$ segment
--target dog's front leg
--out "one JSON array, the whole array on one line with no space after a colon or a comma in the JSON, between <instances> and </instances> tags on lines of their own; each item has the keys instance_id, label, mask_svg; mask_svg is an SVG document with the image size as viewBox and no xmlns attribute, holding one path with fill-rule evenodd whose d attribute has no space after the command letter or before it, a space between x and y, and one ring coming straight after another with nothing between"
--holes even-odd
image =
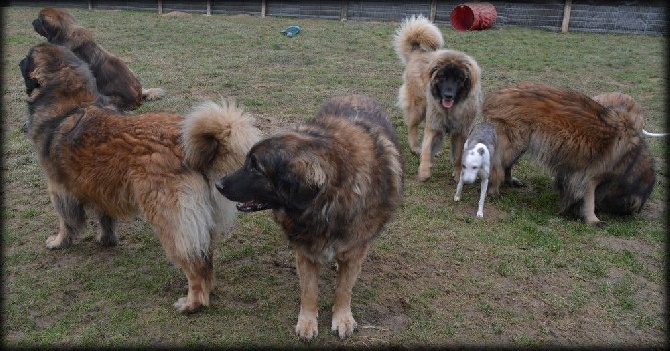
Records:
<instances>
[{"instance_id":1,"label":"dog's front leg","mask_svg":"<svg viewBox=\"0 0 670 351\"><path fill-rule=\"evenodd\" d=\"M462 175L459 179L454 197L454 201L458 202L460 200L462 192L463 184L463 178Z\"/></svg>"},{"instance_id":2,"label":"dog's front leg","mask_svg":"<svg viewBox=\"0 0 670 351\"><path fill-rule=\"evenodd\" d=\"M484 175L486 176L481 177L481 186L480 197L478 206L477 217L483 218L483 214L484 204L487 192L488 184L489 180L488 179L488 175Z\"/></svg>"},{"instance_id":3,"label":"dog's front leg","mask_svg":"<svg viewBox=\"0 0 670 351\"><path fill-rule=\"evenodd\" d=\"M605 223L599 220L595 213L595 195L596 183L592 180L588 185L586 190L584 194L582 210L582 217L586 223L600 227L604 225Z\"/></svg>"},{"instance_id":4,"label":"dog's front leg","mask_svg":"<svg viewBox=\"0 0 670 351\"><path fill-rule=\"evenodd\" d=\"M424 137L423 137L418 174L418 180L425 183L430 177L432 164L434 157L434 152L441 146L442 136L441 132L428 127L424 128ZM440 143L440 145L436 144Z\"/></svg>"},{"instance_id":5,"label":"dog's front leg","mask_svg":"<svg viewBox=\"0 0 670 351\"><path fill-rule=\"evenodd\" d=\"M351 302L352 290L358 277L369 246L366 244L354 248L337 257L338 271L337 283L335 293L335 302L333 308L333 313L331 329L336 332L341 339L352 335L354 331L357 327L357 323L353 317L351 310Z\"/></svg>"},{"instance_id":6,"label":"dog's front leg","mask_svg":"<svg viewBox=\"0 0 670 351\"><path fill-rule=\"evenodd\" d=\"M452 177L455 181L459 181L461 174L462 167L463 163L463 156L464 144L466 140L466 136L458 132L451 135L451 160L453 169L452 172Z\"/></svg>"},{"instance_id":7,"label":"dog's front leg","mask_svg":"<svg viewBox=\"0 0 670 351\"><path fill-rule=\"evenodd\" d=\"M317 304L318 290L318 282L319 268L318 264L312 261L299 250L296 250L296 266L299 278L301 293L300 299L301 303L300 307L300 311L295 329L296 334L301 338L306 340L310 340L314 338L318 335L318 308Z\"/></svg>"},{"instance_id":8,"label":"dog's front leg","mask_svg":"<svg viewBox=\"0 0 670 351\"><path fill-rule=\"evenodd\" d=\"M46 241L46 247L52 249L65 248L72 244L73 239L79 232L85 221L85 213L83 205L80 201L56 184L50 183L49 188L51 195L51 199L55 209L59 216L60 223L58 234L48 237Z\"/></svg>"}]
</instances>

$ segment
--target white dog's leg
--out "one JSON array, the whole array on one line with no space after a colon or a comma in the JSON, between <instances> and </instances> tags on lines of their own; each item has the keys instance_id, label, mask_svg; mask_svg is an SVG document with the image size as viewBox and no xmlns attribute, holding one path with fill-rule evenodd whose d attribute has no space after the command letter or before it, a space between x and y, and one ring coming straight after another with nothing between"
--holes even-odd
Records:
<instances>
[{"instance_id":1,"label":"white dog's leg","mask_svg":"<svg viewBox=\"0 0 670 351\"><path fill-rule=\"evenodd\" d=\"M482 177L481 186L481 190L478 208L477 214L477 218L478 217L482 218L483 216L484 203L485 201L488 185L488 177Z\"/></svg>"}]
</instances>

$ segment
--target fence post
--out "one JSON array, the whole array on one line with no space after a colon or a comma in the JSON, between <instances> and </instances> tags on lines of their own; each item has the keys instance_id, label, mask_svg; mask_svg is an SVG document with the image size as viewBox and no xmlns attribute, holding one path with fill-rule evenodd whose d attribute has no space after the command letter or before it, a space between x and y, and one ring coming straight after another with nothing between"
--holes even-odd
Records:
<instances>
[{"instance_id":1,"label":"fence post","mask_svg":"<svg viewBox=\"0 0 670 351\"><path fill-rule=\"evenodd\" d=\"M261 3L261 17L266 17L266 0L262 0Z\"/></svg>"},{"instance_id":2,"label":"fence post","mask_svg":"<svg viewBox=\"0 0 670 351\"><path fill-rule=\"evenodd\" d=\"M206 15L209 16L211 15L211 0L207 0L206 3Z\"/></svg>"},{"instance_id":3,"label":"fence post","mask_svg":"<svg viewBox=\"0 0 670 351\"><path fill-rule=\"evenodd\" d=\"M430 19L431 22L435 22L436 15L437 1L438 0L431 0Z\"/></svg>"},{"instance_id":4,"label":"fence post","mask_svg":"<svg viewBox=\"0 0 670 351\"><path fill-rule=\"evenodd\" d=\"M572 0L565 0L563 19L562 23L561 32L565 33L568 32L569 22L570 19L571 5Z\"/></svg>"},{"instance_id":5,"label":"fence post","mask_svg":"<svg viewBox=\"0 0 670 351\"><path fill-rule=\"evenodd\" d=\"M92 10L92 0L88 0L87 3L88 1L88 9L91 10Z\"/></svg>"},{"instance_id":6,"label":"fence post","mask_svg":"<svg viewBox=\"0 0 670 351\"><path fill-rule=\"evenodd\" d=\"M163 2L162 0L158 0L158 4L157 11L158 9L158 14L161 15L163 14Z\"/></svg>"},{"instance_id":7,"label":"fence post","mask_svg":"<svg viewBox=\"0 0 670 351\"><path fill-rule=\"evenodd\" d=\"M343 0L342 2L340 18L341 21L345 21L347 20L348 6L348 0Z\"/></svg>"}]
</instances>

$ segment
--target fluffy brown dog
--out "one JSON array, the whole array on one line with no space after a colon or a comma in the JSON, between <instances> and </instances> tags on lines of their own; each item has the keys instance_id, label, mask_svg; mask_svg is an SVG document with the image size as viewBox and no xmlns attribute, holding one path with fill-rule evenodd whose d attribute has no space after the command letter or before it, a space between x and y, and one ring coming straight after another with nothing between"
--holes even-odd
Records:
<instances>
[{"instance_id":1,"label":"fluffy brown dog","mask_svg":"<svg viewBox=\"0 0 670 351\"><path fill-rule=\"evenodd\" d=\"M383 108L371 98L355 95L335 98L324 105L314 119L300 124L286 131L278 132L253 146L243 167L217 182L218 191L231 200L239 202L238 209L245 212L273 209L275 221L283 228L285 235L296 254L296 263L301 289L301 306L295 331L301 338L312 339L318 335L317 306L319 265L335 259L338 265L338 274L331 327L342 338L351 334L357 326L350 309L352 290L371 242L390 219L401 200L403 185L403 165L396 135Z\"/></svg>"},{"instance_id":2,"label":"fluffy brown dog","mask_svg":"<svg viewBox=\"0 0 670 351\"><path fill-rule=\"evenodd\" d=\"M144 100L152 100L157 99L165 95L164 91L159 88L143 89L140 82L135 75L123 61L106 50L94 40L93 36L89 30L77 24L73 16L64 10L53 8L45 8L40 11L38 16L32 23L36 32L44 37L51 43L66 46L89 65L96 79L98 91L110 98L113 104L122 110L133 110L139 107Z\"/></svg>"},{"instance_id":3,"label":"fluffy brown dog","mask_svg":"<svg viewBox=\"0 0 670 351\"><path fill-rule=\"evenodd\" d=\"M494 124L498 134L499 152L495 154L489 185L489 194L498 195L500 186L503 181L512 182L511 169L521 155L527 152L532 160L547 167L556 178L556 183L561 192L561 213L575 206L581 206L580 215L589 224L601 224L594 209L623 214L639 212L652 190L655 180L653 161L641 134L638 119L625 108L607 108L585 95L575 91L540 83L524 82L497 91L487 95L483 108L484 116Z\"/></svg>"},{"instance_id":4,"label":"fluffy brown dog","mask_svg":"<svg viewBox=\"0 0 670 351\"><path fill-rule=\"evenodd\" d=\"M216 235L228 233L236 212L233 204L218 194L214 186L216 179L238 168L253 143L259 139L259 131L252 125L252 119L231 103L216 104L211 101L198 106L188 115L160 112L142 114L128 118L114 108L107 108L108 100L97 92L94 79L87 65L66 48L47 43L34 46L20 64L28 96L29 119L26 125L26 134L33 142L41 165L46 175L51 199L60 218L59 234L47 238L46 246L51 249L67 247L85 223L85 208L89 207L99 215L100 231L97 239L105 246L116 245L119 241L114 229L116 219L140 213L150 222L169 258L183 270L188 279L188 295L174 303L180 312L190 312L208 304L213 279L212 240Z\"/></svg>"},{"instance_id":5,"label":"fluffy brown dog","mask_svg":"<svg viewBox=\"0 0 670 351\"><path fill-rule=\"evenodd\" d=\"M408 127L408 140L412 152L420 155L420 164L417 176L421 182L430 178L433 159L436 153L440 151L445 134L449 134L451 141L451 159L453 167L452 177L457 181L461 171L463 145L475 121L480 118L482 98L481 87L481 69L473 58L460 51L443 49L443 36L435 25L423 16L414 16L405 20L397 31L393 39L394 48L400 60L405 66L402 85L399 90L398 103L404 114L404 119ZM419 150L418 137L418 125L426 120L422 145Z\"/></svg>"}]
</instances>

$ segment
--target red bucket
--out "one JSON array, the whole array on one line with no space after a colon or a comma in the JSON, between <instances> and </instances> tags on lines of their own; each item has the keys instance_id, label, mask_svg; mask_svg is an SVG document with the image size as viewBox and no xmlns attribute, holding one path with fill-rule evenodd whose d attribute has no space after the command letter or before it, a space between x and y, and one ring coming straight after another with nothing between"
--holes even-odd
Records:
<instances>
[{"instance_id":1,"label":"red bucket","mask_svg":"<svg viewBox=\"0 0 670 351\"><path fill-rule=\"evenodd\" d=\"M495 8L492 4L484 2L479 2L477 3L467 3L456 6L451 13L451 21L453 28L459 31L476 30L485 29L491 27L495 22L497 14Z\"/></svg>"}]
</instances>

